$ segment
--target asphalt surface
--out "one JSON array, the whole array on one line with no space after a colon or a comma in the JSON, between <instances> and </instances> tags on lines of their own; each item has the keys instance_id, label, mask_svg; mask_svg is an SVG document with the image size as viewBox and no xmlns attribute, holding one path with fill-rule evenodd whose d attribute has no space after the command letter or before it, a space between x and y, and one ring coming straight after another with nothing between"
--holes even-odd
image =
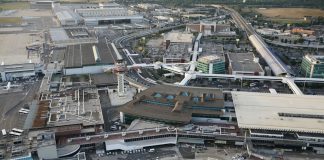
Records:
<instances>
[{"instance_id":1,"label":"asphalt surface","mask_svg":"<svg viewBox=\"0 0 324 160\"><path fill-rule=\"evenodd\" d=\"M110 127L113 125L113 121L118 115L118 113L117 108L120 106L112 106L111 103L109 96L104 90L100 90L99 93L99 98L102 110L102 112L104 120L104 129L107 133L108 132L110 131Z\"/></svg>"},{"instance_id":2,"label":"asphalt surface","mask_svg":"<svg viewBox=\"0 0 324 160\"><path fill-rule=\"evenodd\" d=\"M4 94L0 95L0 106L1 104L0 110L1 114L0 129L5 129L9 130L13 128L23 128L24 122L27 116L28 115L22 115L18 113L19 109L23 107L25 104L29 105L36 96L40 86L41 82L42 81L37 81L30 85L25 88L27 89L22 92L16 93L12 93Z\"/></svg>"}]
</instances>

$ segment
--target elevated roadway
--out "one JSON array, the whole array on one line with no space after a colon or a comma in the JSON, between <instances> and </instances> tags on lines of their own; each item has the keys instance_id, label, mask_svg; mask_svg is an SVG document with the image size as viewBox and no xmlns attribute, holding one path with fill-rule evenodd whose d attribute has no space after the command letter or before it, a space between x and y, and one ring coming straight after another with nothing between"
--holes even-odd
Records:
<instances>
[{"instance_id":1,"label":"elevated roadway","mask_svg":"<svg viewBox=\"0 0 324 160\"><path fill-rule=\"evenodd\" d=\"M206 140L218 140L236 142L245 142L248 140L263 140L267 141L274 142L274 144L289 144L297 146L305 146L310 144L314 144L323 145L324 142L310 141L306 141L302 139L293 139L269 137L254 137L239 135L237 135L236 131L223 133L221 132L211 132L206 133L202 131L185 131L175 128L163 127L165 128L154 128L139 130L121 132L109 133L105 133L80 137L64 138L58 139L57 144L59 148L65 148L71 146L81 145L106 143L108 149L119 149L123 150L134 149L139 149L141 148L127 147L127 146L135 142L142 146L151 146L155 144L159 145L168 144L175 144L178 138L178 137L195 138L200 138ZM149 142L149 144L140 144L146 142L146 140L152 140L156 142L159 141L158 143L154 143L150 144L152 141ZM116 141L117 143L118 146L116 146ZM163 139L166 141L161 141Z\"/></svg>"},{"instance_id":2,"label":"elevated roadway","mask_svg":"<svg viewBox=\"0 0 324 160\"><path fill-rule=\"evenodd\" d=\"M196 72L191 73L187 72L185 75L185 78L178 84L181 85L186 85L191 79L202 78L212 78L225 79L238 80L236 79L243 80L255 80L260 81L264 80L271 81L279 81L288 85L291 90L292 90L294 94L301 95L303 95L302 91L299 88L295 83L296 82L305 82L320 83L324 83L324 79L316 78L305 78L291 77L287 77L267 76L258 76L238 75L218 74L207 74Z\"/></svg>"},{"instance_id":3,"label":"elevated roadway","mask_svg":"<svg viewBox=\"0 0 324 160\"><path fill-rule=\"evenodd\" d=\"M244 18L237 12L233 9L226 7L225 8L231 12L231 15L234 20L239 27L240 27L246 32L251 43L252 44L267 63L272 70L275 75L278 76L284 76L288 74L293 75L293 72L287 68L287 66L272 52L268 46L263 40L254 30L252 26L246 22Z\"/></svg>"}]
</instances>

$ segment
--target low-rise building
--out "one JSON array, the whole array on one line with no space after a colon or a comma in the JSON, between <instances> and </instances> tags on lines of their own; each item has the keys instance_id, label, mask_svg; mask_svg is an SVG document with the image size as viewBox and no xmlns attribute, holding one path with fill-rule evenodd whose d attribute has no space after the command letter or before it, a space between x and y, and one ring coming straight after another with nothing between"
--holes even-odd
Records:
<instances>
[{"instance_id":1,"label":"low-rise building","mask_svg":"<svg viewBox=\"0 0 324 160\"><path fill-rule=\"evenodd\" d=\"M53 8L52 9L55 16L62 26L76 26L80 24L82 24L83 21L81 16L76 13L70 8L67 6L61 6L58 2L57 4L53 4Z\"/></svg>"},{"instance_id":2,"label":"low-rise building","mask_svg":"<svg viewBox=\"0 0 324 160\"><path fill-rule=\"evenodd\" d=\"M217 55L208 55L206 56L200 57L197 62L197 69L199 72L211 74L221 74L225 73L225 60L223 56Z\"/></svg>"},{"instance_id":3,"label":"low-rise building","mask_svg":"<svg viewBox=\"0 0 324 160\"><path fill-rule=\"evenodd\" d=\"M76 12L77 13L82 17L83 17L85 25L105 25L112 24L129 23L133 23L142 22L143 20L143 16L130 14L127 8L119 7L109 7L107 8L93 8L81 9L77 9Z\"/></svg>"},{"instance_id":4,"label":"low-rise building","mask_svg":"<svg viewBox=\"0 0 324 160\"><path fill-rule=\"evenodd\" d=\"M25 64L7 65L0 65L1 82L2 81L10 81L27 78L33 77L36 75L35 64L31 63L23 63Z\"/></svg>"},{"instance_id":5,"label":"low-rise building","mask_svg":"<svg viewBox=\"0 0 324 160\"><path fill-rule=\"evenodd\" d=\"M255 57L253 53L227 53L228 61L229 61L229 65L228 69L230 74L237 75L259 75L264 76L265 72L264 71L259 63L259 58Z\"/></svg>"},{"instance_id":6,"label":"low-rise building","mask_svg":"<svg viewBox=\"0 0 324 160\"><path fill-rule=\"evenodd\" d=\"M106 44L104 43L99 43L97 44L83 44L68 46L65 54L64 65L63 73L66 75L81 74L88 74L103 73L105 67L110 67L115 64L114 63L114 59L116 59L115 54L106 51L109 51Z\"/></svg>"},{"instance_id":7,"label":"low-rise building","mask_svg":"<svg viewBox=\"0 0 324 160\"><path fill-rule=\"evenodd\" d=\"M186 27L186 31L195 32L203 33L205 36L217 34L215 33L223 33L230 32L230 25L228 24L219 24L216 22L200 22L200 24L188 24Z\"/></svg>"},{"instance_id":8,"label":"low-rise building","mask_svg":"<svg viewBox=\"0 0 324 160\"><path fill-rule=\"evenodd\" d=\"M166 47L167 49L169 45L173 43L176 44L180 44L178 43L182 44L184 43L191 44L193 43L194 35L192 33L180 32L172 31L174 32L170 32L165 35L164 36L164 42L166 43Z\"/></svg>"},{"instance_id":9,"label":"low-rise building","mask_svg":"<svg viewBox=\"0 0 324 160\"><path fill-rule=\"evenodd\" d=\"M51 45L55 47L65 47L69 45L83 44L86 43L98 43L98 39L94 36L96 35L91 34L86 27L65 27L63 28L50 28L49 31Z\"/></svg>"},{"instance_id":10,"label":"low-rise building","mask_svg":"<svg viewBox=\"0 0 324 160\"><path fill-rule=\"evenodd\" d=\"M152 10L156 8L160 8L161 6L159 4L145 3L141 3L136 6L139 8L141 8L145 10Z\"/></svg>"},{"instance_id":11,"label":"low-rise building","mask_svg":"<svg viewBox=\"0 0 324 160\"><path fill-rule=\"evenodd\" d=\"M301 69L305 77L316 78L324 78L324 56L306 55L302 58Z\"/></svg>"},{"instance_id":12,"label":"low-rise building","mask_svg":"<svg viewBox=\"0 0 324 160\"><path fill-rule=\"evenodd\" d=\"M315 31L311 30L307 30L302 28L294 28L291 30L291 33L293 33L305 34L310 35L314 35Z\"/></svg>"}]
</instances>

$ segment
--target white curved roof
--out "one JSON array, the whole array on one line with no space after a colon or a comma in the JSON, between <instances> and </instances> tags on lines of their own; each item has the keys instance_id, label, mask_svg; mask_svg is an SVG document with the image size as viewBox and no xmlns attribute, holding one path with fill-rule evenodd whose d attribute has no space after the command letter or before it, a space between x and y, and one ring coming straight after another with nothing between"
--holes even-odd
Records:
<instances>
[{"instance_id":1,"label":"white curved roof","mask_svg":"<svg viewBox=\"0 0 324 160\"><path fill-rule=\"evenodd\" d=\"M253 35L249 36L249 39L258 52L263 58L270 67L273 72L276 76L285 74L289 73L288 69L285 66L282 61L278 59L268 48L268 47L263 40L256 35Z\"/></svg>"}]
</instances>

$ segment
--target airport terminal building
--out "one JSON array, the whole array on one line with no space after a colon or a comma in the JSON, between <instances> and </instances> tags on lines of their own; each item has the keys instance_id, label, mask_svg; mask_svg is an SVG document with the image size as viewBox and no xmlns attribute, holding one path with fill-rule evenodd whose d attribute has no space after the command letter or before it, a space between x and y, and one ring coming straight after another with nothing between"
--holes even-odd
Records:
<instances>
[{"instance_id":1,"label":"airport terminal building","mask_svg":"<svg viewBox=\"0 0 324 160\"><path fill-rule=\"evenodd\" d=\"M223 94L221 90L217 89L210 89L195 87L184 87L164 85L156 85L136 95L132 101L126 104L120 108L121 115L121 119L127 123L129 123L135 119L140 118L164 122L171 124L185 124L190 123L193 117L208 118L212 118L221 119L225 112L224 101Z\"/></svg>"},{"instance_id":2,"label":"airport terminal building","mask_svg":"<svg viewBox=\"0 0 324 160\"><path fill-rule=\"evenodd\" d=\"M322 105L324 102L324 96L319 96L284 94L254 93L248 92L232 92L233 99L237 120L239 128L240 128L247 132L248 137L254 145L300 149L312 149L314 152L324 154L324 128L323 124L324 114L324 109Z\"/></svg>"}]
</instances>

